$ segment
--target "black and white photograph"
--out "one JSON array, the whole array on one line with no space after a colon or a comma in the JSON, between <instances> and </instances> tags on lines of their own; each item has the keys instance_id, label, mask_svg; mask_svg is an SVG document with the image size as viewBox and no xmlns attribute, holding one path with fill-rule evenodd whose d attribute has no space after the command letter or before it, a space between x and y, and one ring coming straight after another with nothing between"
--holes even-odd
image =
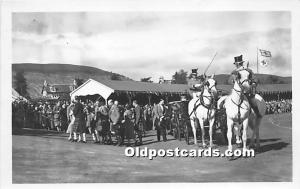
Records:
<instances>
[{"instance_id":1,"label":"black and white photograph","mask_svg":"<svg viewBox=\"0 0 300 189\"><path fill-rule=\"evenodd\" d=\"M240 9L224 10L220 9L172 10L155 9L151 10L135 9L129 11L120 9L112 11L103 9L95 10L79 10L35 11L22 11L18 9L9 13L9 29L3 29L10 32L8 36L10 55L3 53L11 62L1 62L1 66L6 65L8 71L0 80L5 84L9 100L0 100L9 106L5 110L8 115L5 127L8 131L1 130L1 135L9 135L10 144L5 147L9 149L10 162L11 184L120 183L217 183L272 182L291 183L295 181L294 169L295 141L293 118L294 107L292 83L298 82L292 78L294 65L293 58L294 39L293 21L295 12L291 9Z\"/></svg>"}]
</instances>

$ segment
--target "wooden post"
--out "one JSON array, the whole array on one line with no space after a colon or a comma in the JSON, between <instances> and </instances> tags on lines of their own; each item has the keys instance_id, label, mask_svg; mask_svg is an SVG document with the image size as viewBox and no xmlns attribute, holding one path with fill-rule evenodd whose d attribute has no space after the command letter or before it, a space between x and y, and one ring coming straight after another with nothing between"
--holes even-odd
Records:
<instances>
[{"instance_id":1,"label":"wooden post","mask_svg":"<svg viewBox=\"0 0 300 189\"><path fill-rule=\"evenodd\" d=\"M258 46L257 49L257 73L259 73L258 60Z\"/></svg>"},{"instance_id":2,"label":"wooden post","mask_svg":"<svg viewBox=\"0 0 300 189\"><path fill-rule=\"evenodd\" d=\"M151 94L147 94L148 100L148 104L151 105Z\"/></svg>"},{"instance_id":3,"label":"wooden post","mask_svg":"<svg viewBox=\"0 0 300 189\"><path fill-rule=\"evenodd\" d=\"M166 99L165 97L166 100L167 105L168 103L168 94L166 94Z\"/></svg>"},{"instance_id":4,"label":"wooden post","mask_svg":"<svg viewBox=\"0 0 300 189\"><path fill-rule=\"evenodd\" d=\"M130 94L128 93L127 92L127 96L128 98L129 104L132 104L132 98Z\"/></svg>"}]
</instances>

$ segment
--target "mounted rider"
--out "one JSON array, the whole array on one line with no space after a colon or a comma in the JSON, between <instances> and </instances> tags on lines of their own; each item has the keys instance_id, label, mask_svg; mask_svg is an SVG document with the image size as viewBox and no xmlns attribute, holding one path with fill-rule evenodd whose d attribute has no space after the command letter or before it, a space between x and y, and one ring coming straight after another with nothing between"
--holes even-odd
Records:
<instances>
[{"instance_id":1,"label":"mounted rider","mask_svg":"<svg viewBox=\"0 0 300 189\"><path fill-rule=\"evenodd\" d=\"M250 90L248 91L244 91L244 93L248 100L251 107L254 111L257 116L258 117L262 117L259 111L255 98L257 82L256 81L254 78L254 74L252 70L247 67L244 67L243 63L246 61L243 61L243 57L241 54L240 56L234 57L234 63L233 63L236 67L234 71L233 70L231 74L230 81L228 82L232 82L233 80L237 75L237 73L243 70L247 70L250 74L249 76L250 84Z\"/></svg>"},{"instance_id":2,"label":"mounted rider","mask_svg":"<svg viewBox=\"0 0 300 189\"><path fill-rule=\"evenodd\" d=\"M194 98L198 98L201 93L201 92L203 89L205 79L203 75L198 76L197 70L199 69L192 69L191 77L189 81L188 80L188 85L190 89L191 93L191 96Z\"/></svg>"}]
</instances>

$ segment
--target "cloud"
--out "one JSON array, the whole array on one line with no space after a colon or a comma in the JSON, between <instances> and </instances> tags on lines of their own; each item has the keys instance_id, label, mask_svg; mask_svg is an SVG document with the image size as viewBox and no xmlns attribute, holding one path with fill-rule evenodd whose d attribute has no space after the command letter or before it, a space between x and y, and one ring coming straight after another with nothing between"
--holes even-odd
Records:
<instances>
[{"instance_id":1,"label":"cloud","mask_svg":"<svg viewBox=\"0 0 300 189\"><path fill-rule=\"evenodd\" d=\"M272 65L266 72L291 75L291 45L290 14L286 12L191 12L184 13L180 12L126 12L100 13L13 13L13 62L24 62L47 63L51 62L94 66L106 70L120 73L138 80L142 77L152 76L157 79L161 74L170 79L172 74L181 69L189 71L193 68L205 69L215 52L219 52L209 71L213 73L229 73L232 68L233 57L242 54L253 68L256 63L256 47L272 51L273 56ZM280 72L284 66L286 72Z\"/></svg>"}]
</instances>

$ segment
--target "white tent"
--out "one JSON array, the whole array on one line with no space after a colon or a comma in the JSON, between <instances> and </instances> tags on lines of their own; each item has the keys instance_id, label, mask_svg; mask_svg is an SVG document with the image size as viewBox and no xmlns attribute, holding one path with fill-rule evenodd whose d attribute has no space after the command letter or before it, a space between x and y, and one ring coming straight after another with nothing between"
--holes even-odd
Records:
<instances>
[{"instance_id":1,"label":"white tent","mask_svg":"<svg viewBox=\"0 0 300 189\"><path fill-rule=\"evenodd\" d=\"M100 94L106 101L108 98L114 91L113 89L99 82L92 79L90 79L76 89L70 93L71 99L74 99L76 95L77 96L82 96Z\"/></svg>"},{"instance_id":2,"label":"white tent","mask_svg":"<svg viewBox=\"0 0 300 189\"><path fill-rule=\"evenodd\" d=\"M13 88L12 89L12 101L21 100L27 101L27 99L22 96Z\"/></svg>"},{"instance_id":3,"label":"white tent","mask_svg":"<svg viewBox=\"0 0 300 189\"><path fill-rule=\"evenodd\" d=\"M184 94L188 94L188 89L189 89L187 85L179 84L164 84L152 83L133 81L124 81L108 80L104 80L98 81L90 79L76 89L70 93L71 99L73 99L77 96L82 96L100 94L98 95L102 96L106 101L112 93L122 93L139 94L143 93L150 94L177 94L181 95Z\"/></svg>"}]
</instances>

